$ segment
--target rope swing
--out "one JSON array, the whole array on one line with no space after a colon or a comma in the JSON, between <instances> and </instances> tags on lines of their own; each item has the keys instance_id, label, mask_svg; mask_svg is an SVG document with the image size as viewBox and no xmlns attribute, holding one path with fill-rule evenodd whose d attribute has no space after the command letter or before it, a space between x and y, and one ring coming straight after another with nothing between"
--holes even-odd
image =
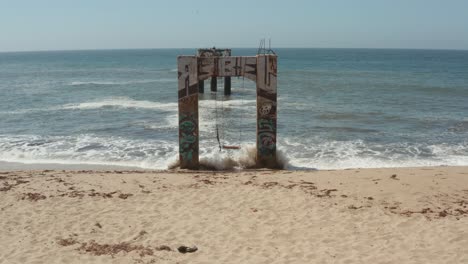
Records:
<instances>
[{"instance_id":1,"label":"rope swing","mask_svg":"<svg viewBox=\"0 0 468 264\"><path fill-rule=\"evenodd\" d=\"M241 119L239 123L239 145L227 145L223 143L224 139L224 101L222 98L221 103L221 112L222 110L221 117L223 126L222 130L223 134L220 134L219 128L220 126L218 122L218 97L216 93L215 100L215 121L216 137L218 144L220 153L223 149L234 150L240 150L241 148L240 144L242 137L242 122L243 114L241 114L240 119ZM243 76L242 84L242 88L244 91L244 78ZM243 103L243 97L242 99L242 105Z\"/></svg>"}]
</instances>

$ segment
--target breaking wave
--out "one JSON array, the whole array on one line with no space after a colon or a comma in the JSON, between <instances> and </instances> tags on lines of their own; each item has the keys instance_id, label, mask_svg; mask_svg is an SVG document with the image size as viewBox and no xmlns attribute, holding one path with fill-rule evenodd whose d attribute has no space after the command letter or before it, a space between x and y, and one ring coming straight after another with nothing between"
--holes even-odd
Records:
<instances>
[{"instance_id":1,"label":"breaking wave","mask_svg":"<svg viewBox=\"0 0 468 264\"><path fill-rule=\"evenodd\" d=\"M151 109L167 110L171 110L173 111L177 110L177 103L163 103L155 102L140 100L135 100L125 97L119 97L117 98L111 98L98 101L85 102L81 103L73 104L68 104L61 107L61 109L73 109L78 110L97 109L107 107L134 108Z\"/></svg>"},{"instance_id":2,"label":"breaking wave","mask_svg":"<svg viewBox=\"0 0 468 264\"><path fill-rule=\"evenodd\" d=\"M17 136L0 136L0 161L39 164L55 163L60 164L84 164L126 166L137 167L147 169L165 169L178 167L178 146L176 141L160 140L133 140L120 137L101 137L93 135L67 136L51 136L19 135ZM443 165L460 166L468 166L468 141L458 145L439 144L427 145L403 143L398 143L382 145L367 143L361 140L349 141L331 141L321 142L310 140L302 141L284 138L278 144L278 167L291 170L314 169L336 169L359 168L439 166ZM255 147L253 143L242 144L240 150L224 150L220 152L215 142L205 140L200 142L200 164L203 169L222 170L235 170L255 168Z\"/></svg>"},{"instance_id":3,"label":"breaking wave","mask_svg":"<svg viewBox=\"0 0 468 264\"><path fill-rule=\"evenodd\" d=\"M256 150L255 145L250 144L246 144L241 146L241 150L230 151L226 151L220 152L216 150L206 151L202 151L199 160L200 168L204 170L215 170L219 171L228 170L234 170L251 169L256 168ZM277 159L275 167L279 169L283 169L287 168L288 164L288 160L282 151L277 151ZM174 169L180 166L179 160L176 160L171 163L168 166L169 169Z\"/></svg>"},{"instance_id":4,"label":"breaking wave","mask_svg":"<svg viewBox=\"0 0 468 264\"><path fill-rule=\"evenodd\" d=\"M70 86L75 86L96 85L100 85L104 86L109 85L122 85L137 84L156 83L175 82L175 80L174 79L164 78L160 78L162 79L146 80L140 80L120 81L73 81L68 84Z\"/></svg>"},{"instance_id":5,"label":"breaking wave","mask_svg":"<svg viewBox=\"0 0 468 264\"><path fill-rule=\"evenodd\" d=\"M101 165L126 166L137 167L147 169L166 169L169 162L176 158L178 149L174 143L160 140L131 140L119 137L99 137L91 135L69 136L49 136L21 135L19 136L0 136L0 160L8 162L17 162L29 164L82 164Z\"/></svg>"}]
</instances>

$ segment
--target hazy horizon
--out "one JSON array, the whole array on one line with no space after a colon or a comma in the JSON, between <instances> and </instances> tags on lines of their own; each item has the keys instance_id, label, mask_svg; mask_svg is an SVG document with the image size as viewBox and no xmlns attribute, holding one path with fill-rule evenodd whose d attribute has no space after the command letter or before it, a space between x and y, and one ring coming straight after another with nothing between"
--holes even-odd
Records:
<instances>
[{"instance_id":1,"label":"hazy horizon","mask_svg":"<svg viewBox=\"0 0 468 264\"><path fill-rule=\"evenodd\" d=\"M209 47L186 47L176 48L162 47L160 48L107 48L85 49L65 49L43 50L22 50L4 51L0 51L0 53L23 53L46 52L63 52L96 51L116 51L147 50L193 50L201 48L211 48ZM345 50L410 50L433 51L468 51L468 49L454 49L432 48L366 48L352 47L348 48L332 47L271 47L273 51L283 49L318 49ZM228 48L234 51L237 49L258 49L258 47L223 47L215 47L218 48Z\"/></svg>"}]
</instances>

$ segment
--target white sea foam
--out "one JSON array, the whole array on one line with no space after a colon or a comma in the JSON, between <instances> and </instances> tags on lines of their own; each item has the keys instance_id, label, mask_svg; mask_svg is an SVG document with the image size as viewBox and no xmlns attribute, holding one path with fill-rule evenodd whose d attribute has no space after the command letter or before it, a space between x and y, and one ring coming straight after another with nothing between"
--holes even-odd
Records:
<instances>
[{"instance_id":1,"label":"white sea foam","mask_svg":"<svg viewBox=\"0 0 468 264\"><path fill-rule=\"evenodd\" d=\"M167 103L155 102L143 100L136 100L126 97L113 97L111 98L106 98L101 100L67 104L59 106L55 106L46 108L40 108L22 109L14 111L10 111L0 112L0 114L24 114L36 112L52 111L63 110L86 110L103 108L110 107L122 108L131 109L155 109L169 111L177 111L178 103Z\"/></svg>"},{"instance_id":2,"label":"white sea foam","mask_svg":"<svg viewBox=\"0 0 468 264\"><path fill-rule=\"evenodd\" d=\"M409 167L449 165L456 166L468 165L468 142L456 145L438 144L428 145L418 144L398 143L382 145L376 144L369 144L361 140L347 141L322 141L316 138L308 140L287 139L287 138L279 141L278 146L287 151L287 155L289 159L289 169L305 168L324 169L368 168L391 167Z\"/></svg>"},{"instance_id":3,"label":"white sea foam","mask_svg":"<svg viewBox=\"0 0 468 264\"><path fill-rule=\"evenodd\" d=\"M46 137L30 135L23 135L21 136L4 136L0 137L0 160L8 162L33 163L78 164L112 165L119 166L129 166L150 169L166 169L169 160L174 159L177 153L177 149L173 143L155 140L132 140L116 137L110 137L106 138L89 135L82 135L74 137L70 136L66 137Z\"/></svg>"},{"instance_id":4,"label":"white sea foam","mask_svg":"<svg viewBox=\"0 0 468 264\"><path fill-rule=\"evenodd\" d=\"M213 170L238 170L256 168L256 150L255 145L251 144L243 144L239 150L224 150L220 151L216 148L207 149L203 149L200 154L199 162L202 169ZM278 151L277 166L279 168L286 168L288 162L282 151ZM169 163L169 168L177 168L179 164L178 160Z\"/></svg>"},{"instance_id":5,"label":"white sea foam","mask_svg":"<svg viewBox=\"0 0 468 264\"><path fill-rule=\"evenodd\" d=\"M201 153L200 158L200 164L204 167L208 169L223 170L227 170L249 168L253 167L255 164L255 147L252 145L243 145L240 150L226 151L221 152L216 149L206 150Z\"/></svg>"},{"instance_id":6,"label":"white sea foam","mask_svg":"<svg viewBox=\"0 0 468 264\"><path fill-rule=\"evenodd\" d=\"M117 81L73 81L68 84L68 85L73 86L94 85L104 85L102 86L109 85L123 85L136 84L155 83L164 82L162 83L169 82L175 82L175 79L163 78L160 79L142 80Z\"/></svg>"},{"instance_id":7,"label":"white sea foam","mask_svg":"<svg viewBox=\"0 0 468 264\"><path fill-rule=\"evenodd\" d=\"M52 136L20 135L18 136L0 136L0 161L27 163L89 164L119 166L129 166L150 169L166 169L177 162L178 155L178 142L159 140L134 140L117 137L100 137L92 135L68 136ZM457 166L468 166L468 141L458 145L439 144L429 145L405 144L369 145L362 140L348 141L321 141L315 138L305 140L289 138L283 138L277 143L279 160L283 167L293 170L300 169L331 169L428 166L452 165ZM227 170L249 168L255 166L255 148L253 142L240 144L241 150L220 150L215 139L200 140L200 162L204 168L220 170ZM236 145L236 142L224 141L228 145Z\"/></svg>"},{"instance_id":8,"label":"white sea foam","mask_svg":"<svg viewBox=\"0 0 468 264\"><path fill-rule=\"evenodd\" d=\"M199 106L202 110L204 108L207 109L216 109L216 108L220 110L223 109L254 109L256 106L256 100L246 100L237 99L233 100L224 100L226 101L218 100L200 100L199 102Z\"/></svg>"},{"instance_id":9,"label":"white sea foam","mask_svg":"<svg viewBox=\"0 0 468 264\"><path fill-rule=\"evenodd\" d=\"M61 109L75 109L80 110L93 109L97 109L105 107L135 108L150 109L155 109L171 111L176 111L178 104L176 103L165 103L155 102L140 100L135 100L125 97L116 97L114 98L110 98L97 101L93 101L74 104L67 104L62 106Z\"/></svg>"},{"instance_id":10,"label":"white sea foam","mask_svg":"<svg viewBox=\"0 0 468 264\"><path fill-rule=\"evenodd\" d=\"M143 123L143 127L146 129L159 130L177 130L178 128L178 115L176 112L175 114L171 114L166 116L164 119L165 122L157 123L151 123L147 122Z\"/></svg>"},{"instance_id":11,"label":"white sea foam","mask_svg":"<svg viewBox=\"0 0 468 264\"><path fill-rule=\"evenodd\" d=\"M178 107L178 102L165 103L142 100L136 100L126 97L112 97L100 100L77 103L66 104L61 106L54 106L46 108L39 108L23 109L12 111L8 111L0 112L0 114L23 114L37 112L63 110L83 110L96 109L108 107L129 108L152 109L156 109L170 111L177 111ZM251 114L255 114L256 100L229 100L224 102L212 100L199 100L200 117L210 117L206 119L210 119L212 114L217 110L220 116L223 110L225 111L231 109L241 109L248 112L251 111ZM176 119L176 115L172 115L170 118L172 124Z\"/></svg>"}]
</instances>

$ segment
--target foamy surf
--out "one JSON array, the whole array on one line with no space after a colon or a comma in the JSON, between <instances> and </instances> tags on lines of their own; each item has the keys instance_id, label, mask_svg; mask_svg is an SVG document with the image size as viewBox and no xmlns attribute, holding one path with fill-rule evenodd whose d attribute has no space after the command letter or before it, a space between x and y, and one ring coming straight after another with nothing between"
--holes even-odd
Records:
<instances>
[{"instance_id":1,"label":"foamy surf","mask_svg":"<svg viewBox=\"0 0 468 264\"><path fill-rule=\"evenodd\" d=\"M135 167L146 169L165 169L178 167L178 143L176 138L172 141L127 139L120 137L101 137L93 135L67 136L45 136L20 135L16 136L0 136L0 161L25 163L26 164L87 164ZM468 165L468 142L454 146L446 144L436 144L427 146L411 144L396 144L392 146L371 145L360 140L345 142L332 141L324 142L301 141L285 138L278 141L278 167L290 170L315 169L338 169L361 168L437 166L445 165L458 166ZM217 170L238 170L255 168L255 145L251 143L241 145L241 150L219 150L216 142L210 139L200 141L200 163L202 168Z\"/></svg>"},{"instance_id":2,"label":"foamy surf","mask_svg":"<svg viewBox=\"0 0 468 264\"><path fill-rule=\"evenodd\" d=\"M215 150L208 152L201 153L199 159L200 169L222 171L250 169L256 168L256 149L255 145L242 145L239 150L225 150L217 151ZM285 169L288 165L288 161L286 157L282 151L277 151L277 163L275 167L279 169ZM179 160L175 160L175 161L169 164L168 168L173 169L178 168L180 164Z\"/></svg>"},{"instance_id":3,"label":"foamy surf","mask_svg":"<svg viewBox=\"0 0 468 264\"><path fill-rule=\"evenodd\" d=\"M92 109L97 109L107 107L130 108L153 109L174 111L177 110L178 103L166 103L154 102L142 100L136 100L125 97L118 97L114 98L109 98L97 101L93 101L73 104L67 104L62 106L61 109L87 110Z\"/></svg>"},{"instance_id":4,"label":"foamy surf","mask_svg":"<svg viewBox=\"0 0 468 264\"><path fill-rule=\"evenodd\" d=\"M94 85L98 86L117 85L122 85L139 84L156 83L175 82L174 79L164 78L160 78L162 79L144 80L139 80L119 81L73 81L68 84L70 86L79 86Z\"/></svg>"},{"instance_id":5,"label":"foamy surf","mask_svg":"<svg viewBox=\"0 0 468 264\"><path fill-rule=\"evenodd\" d=\"M302 168L331 169L366 168L401 167L440 166L446 165L453 166L464 166L468 165L468 141L457 145L441 144L401 143L383 144L369 143L362 140L345 141L323 140L317 137L313 138L299 140L291 138L287 138L281 139L278 145L287 150L290 162L289 169Z\"/></svg>"},{"instance_id":6,"label":"foamy surf","mask_svg":"<svg viewBox=\"0 0 468 264\"><path fill-rule=\"evenodd\" d=\"M109 165L131 167L137 167L147 169L167 169L167 164L176 157L177 149L173 143L159 140L131 140L119 137L100 137L92 135L68 136L44 136L23 135L19 136L0 136L0 161L11 162L16 162L28 164L82 164Z\"/></svg>"}]
</instances>

